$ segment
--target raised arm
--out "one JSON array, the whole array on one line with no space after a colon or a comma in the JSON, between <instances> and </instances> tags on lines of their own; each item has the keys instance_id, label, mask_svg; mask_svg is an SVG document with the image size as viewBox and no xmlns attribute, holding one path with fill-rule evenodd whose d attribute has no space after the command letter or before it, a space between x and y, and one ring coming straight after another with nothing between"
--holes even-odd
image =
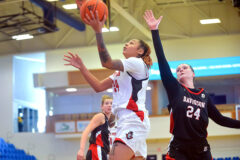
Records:
<instances>
[{"instance_id":1,"label":"raised arm","mask_svg":"<svg viewBox=\"0 0 240 160\"><path fill-rule=\"evenodd\" d=\"M68 62L68 63L64 65L71 65L76 68L78 68L81 72L86 81L87 81L96 92L100 92L112 87L112 80L109 78L103 79L105 80L100 81L90 72L89 71L83 63L81 59L77 54L73 54L69 52L68 54L64 55L64 60Z\"/></svg>"},{"instance_id":2,"label":"raised arm","mask_svg":"<svg viewBox=\"0 0 240 160\"><path fill-rule=\"evenodd\" d=\"M102 66L107 68L109 69L123 71L123 65L121 61L122 60L112 60L111 56L109 54L104 42L102 32L102 28L106 20L106 16L104 16L104 18L101 22L98 17L98 12L96 11L95 15L91 12L92 17L93 17L92 19L86 14L87 19L84 20L92 27L96 34L96 37L98 49L99 54Z\"/></svg>"},{"instance_id":3,"label":"raised arm","mask_svg":"<svg viewBox=\"0 0 240 160\"><path fill-rule=\"evenodd\" d=\"M144 18L148 26L152 33L153 42L157 58L160 72L161 78L163 82L165 88L166 88L168 95L174 97L174 94L177 88L178 84L177 80L174 77L172 73L169 65L167 61L164 53L162 44L160 38L159 34L158 27L163 17L161 16L160 15L159 19L155 19L155 18L151 10L146 10L145 13Z\"/></svg>"},{"instance_id":4,"label":"raised arm","mask_svg":"<svg viewBox=\"0 0 240 160\"><path fill-rule=\"evenodd\" d=\"M228 117L223 116L218 110L209 97L208 104L208 114L211 119L216 123L222 126L228 127L231 128L240 128L240 122L239 120L235 120Z\"/></svg>"},{"instance_id":5,"label":"raised arm","mask_svg":"<svg viewBox=\"0 0 240 160\"><path fill-rule=\"evenodd\" d=\"M100 113L99 113L93 117L89 124L86 128L82 134L80 142L80 148L77 155L77 160L85 160L84 157L85 146L88 138L88 135L96 128L101 125L105 123L105 118L104 114Z\"/></svg>"}]
</instances>

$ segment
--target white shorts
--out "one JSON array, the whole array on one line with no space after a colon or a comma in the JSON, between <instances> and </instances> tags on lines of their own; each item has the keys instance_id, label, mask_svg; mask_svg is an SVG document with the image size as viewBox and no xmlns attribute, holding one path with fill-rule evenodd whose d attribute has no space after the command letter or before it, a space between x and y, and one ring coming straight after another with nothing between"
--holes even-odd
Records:
<instances>
[{"instance_id":1,"label":"white shorts","mask_svg":"<svg viewBox=\"0 0 240 160\"><path fill-rule=\"evenodd\" d=\"M117 128L115 141L120 141L124 143L132 149L135 154L135 156L142 156L146 158L147 154L147 148L146 139L148 135L150 128L150 124L148 114L147 110L146 112L145 110L143 122L136 114L136 113L130 110L126 109L121 109L121 110L117 112Z\"/></svg>"}]
</instances>

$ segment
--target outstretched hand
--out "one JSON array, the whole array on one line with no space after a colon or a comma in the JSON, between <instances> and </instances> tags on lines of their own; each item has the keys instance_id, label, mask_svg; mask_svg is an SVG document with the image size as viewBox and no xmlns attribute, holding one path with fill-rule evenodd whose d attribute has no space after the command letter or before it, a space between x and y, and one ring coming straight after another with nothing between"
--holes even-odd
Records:
<instances>
[{"instance_id":1,"label":"outstretched hand","mask_svg":"<svg viewBox=\"0 0 240 160\"><path fill-rule=\"evenodd\" d=\"M98 11L95 11L95 16L92 11L90 11L91 17L91 19L88 14L84 15L87 17L85 18L84 19L84 20L87 24L91 26L96 33L101 33L102 31L102 29L107 18L105 14L102 21L99 20Z\"/></svg>"},{"instance_id":2,"label":"outstretched hand","mask_svg":"<svg viewBox=\"0 0 240 160\"><path fill-rule=\"evenodd\" d=\"M148 25L148 26L150 29L151 30L157 30L160 23L163 17L164 16L160 16L157 20L154 16L152 10L146 10L144 16L143 16L145 20Z\"/></svg>"},{"instance_id":3,"label":"outstretched hand","mask_svg":"<svg viewBox=\"0 0 240 160\"><path fill-rule=\"evenodd\" d=\"M76 54L74 54L70 52L67 52L69 53L64 55L64 60L68 62L69 63L63 65L67 65L72 65L72 66L77 68L80 69L81 69L81 68L83 65L83 63L80 57Z\"/></svg>"}]
</instances>

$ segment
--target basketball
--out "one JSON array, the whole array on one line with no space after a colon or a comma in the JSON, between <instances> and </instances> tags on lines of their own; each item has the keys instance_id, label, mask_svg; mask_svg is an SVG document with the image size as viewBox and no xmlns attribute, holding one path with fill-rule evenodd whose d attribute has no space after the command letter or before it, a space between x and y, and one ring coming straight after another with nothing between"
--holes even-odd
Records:
<instances>
[{"instance_id":1,"label":"basketball","mask_svg":"<svg viewBox=\"0 0 240 160\"><path fill-rule=\"evenodd\" d=\"M84 1L80 9L80 15L83 22L86 23L84 20L85 17L86 19L86 13L91 19L92 17L90 11L92 11L94 15L96 10L97 12L98 10L99 21L103 20L103 19L106 14L106 18L108 15L108 9L105 3L101 0L88 0Z\"/></svg>"}]
</instances>

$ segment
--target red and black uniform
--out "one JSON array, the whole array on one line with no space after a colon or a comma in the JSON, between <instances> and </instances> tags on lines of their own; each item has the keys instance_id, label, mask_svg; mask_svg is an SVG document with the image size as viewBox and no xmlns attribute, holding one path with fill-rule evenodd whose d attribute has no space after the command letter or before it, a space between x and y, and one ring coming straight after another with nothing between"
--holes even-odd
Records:
<instances>
[{"instance_id":1,"label":"red and black uniform","mask_svg":"<svg viewBox=\"0 0 240 160\"><path fill-rule=\"evenodd\" d=\"M153 41L158 61L159 68L162 81L167 93L169 101L169 105L168 108L170 112L170 131L173 135L170 145L168 153L166 159L171 160L212 160L210 149L209 145L206 139L207 135L208 117L209 117L216 123L223 126L227 127L236 128L240 128L240 121L234 120L230 118L223 116L217 109L211 100L209 95L203 88L197 89L190 89L185 86L180 84L171 72L169 65L165 57L158 30L153 30L152 33Z\"/></svg>"},{"instance_id":2,"label":"red and black uniform","mask_svg":"<svg viewBox=\"0 0 240 160\"><path fill-rule=\"evenodd\" d=\"M89 141L90 144L89 149L86 156L86 160L107 160L107 154L108 154L110 150L109 139L109 133L110 133L108 129L108 119L106 115L104 113L105 118L105 122L104 124L99 126L92 131Z\"/></svg>"}]
</instances>

